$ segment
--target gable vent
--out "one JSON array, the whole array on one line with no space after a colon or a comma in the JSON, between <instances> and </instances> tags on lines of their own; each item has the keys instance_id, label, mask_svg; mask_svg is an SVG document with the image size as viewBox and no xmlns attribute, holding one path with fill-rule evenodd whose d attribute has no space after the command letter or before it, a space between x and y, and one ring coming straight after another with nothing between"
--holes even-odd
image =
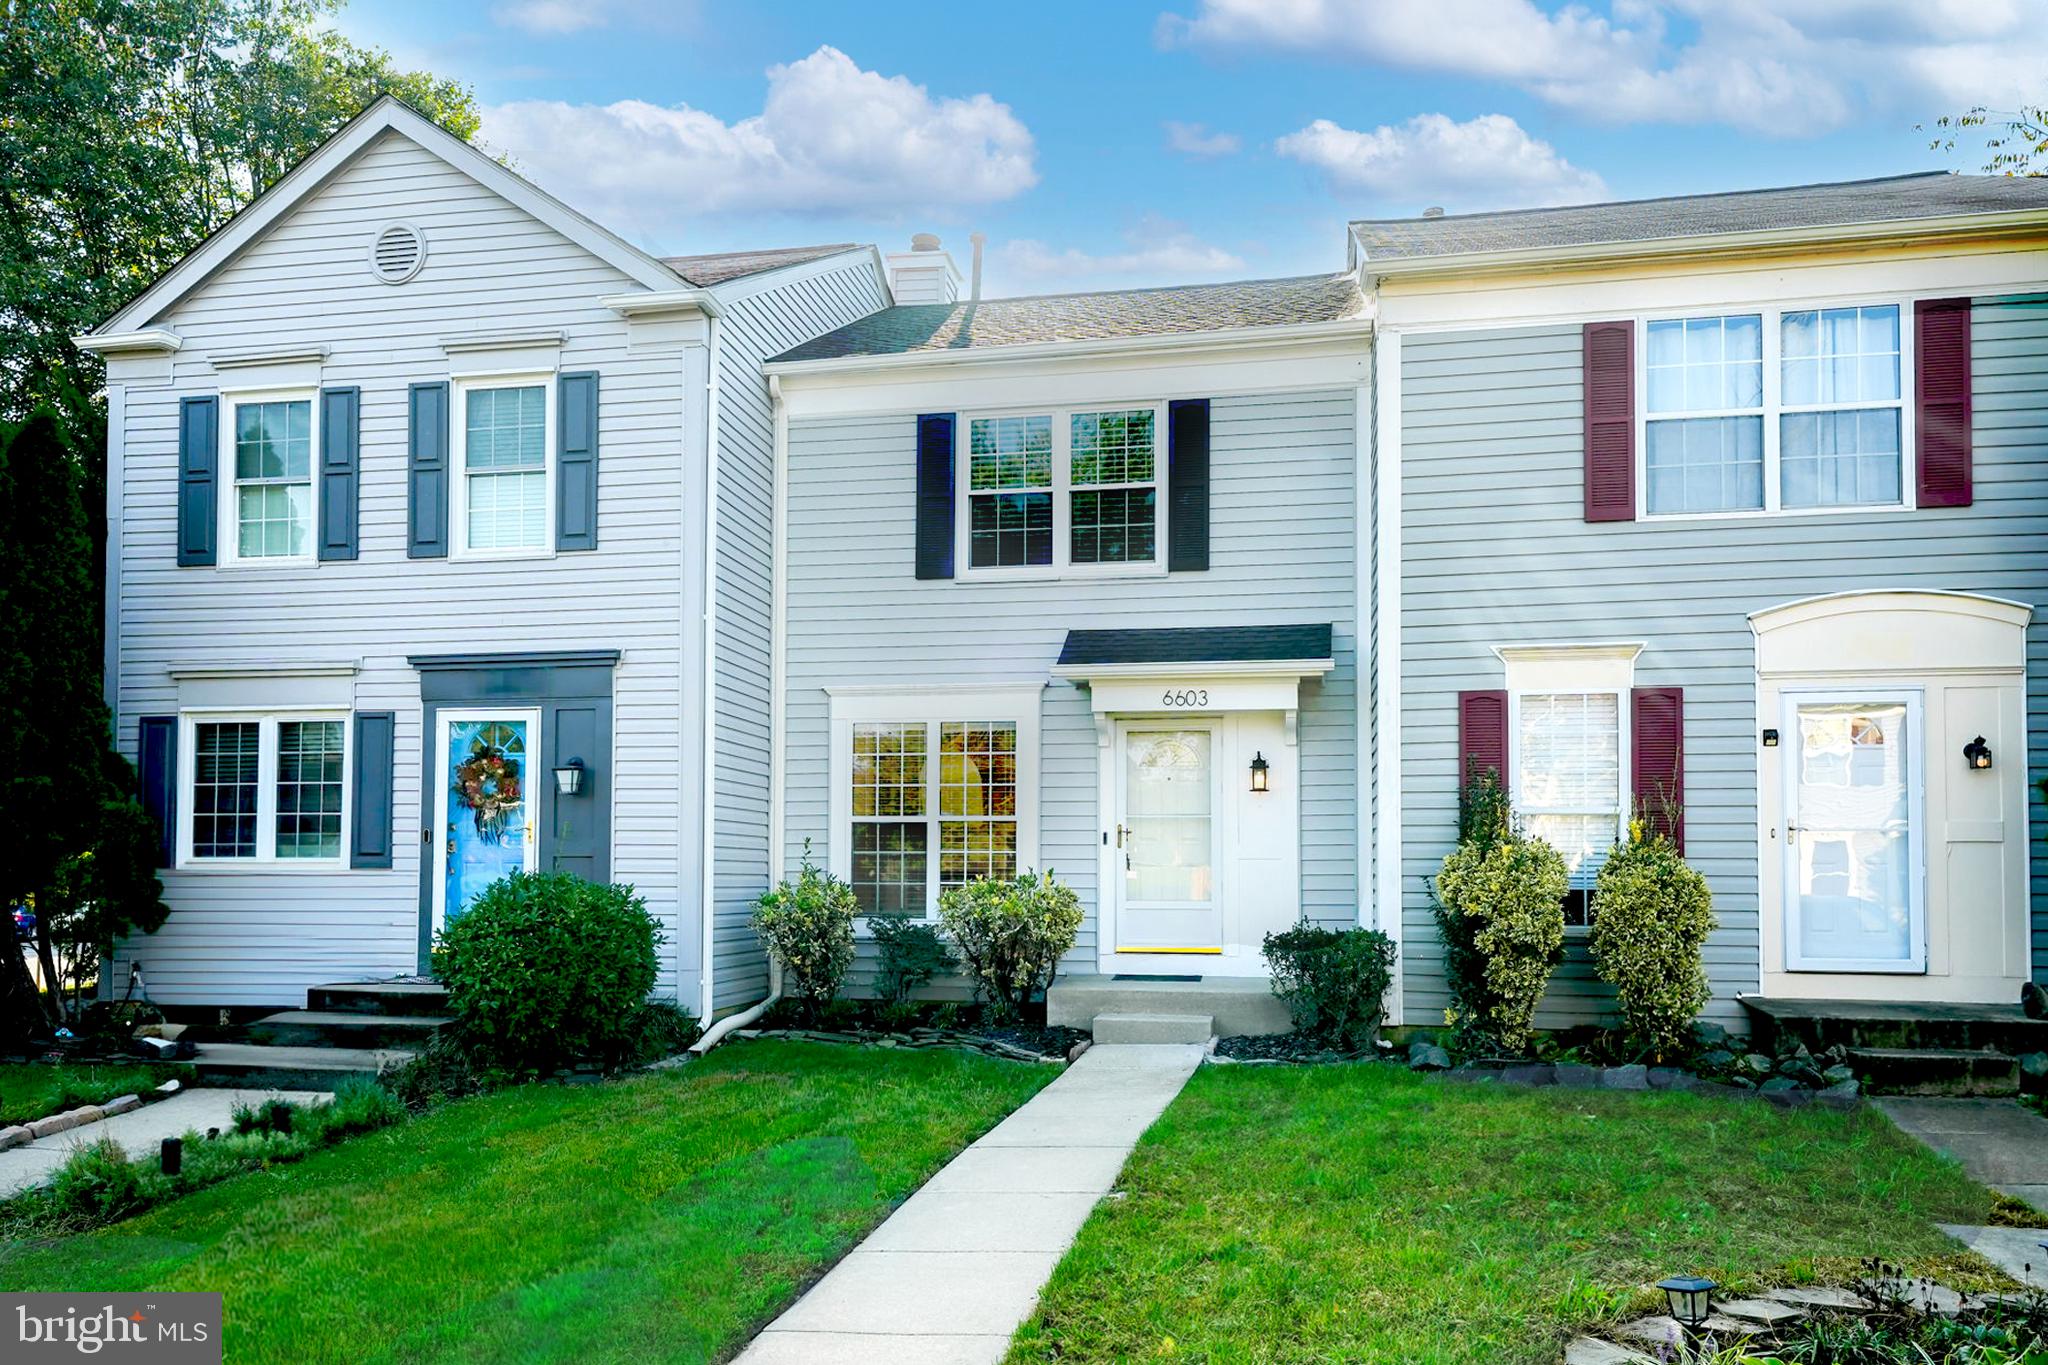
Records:
<instances>
[{"instance_id":1,"label":"gable vent","mask_svg":"<svg viewBox=\"0 0 2048 1365\"><path fill-rule=\"evenodd\" d=\"M423 263L426 252L424 239L418 228L406 223L392 223L378 233L371 244L369 259L374 274L385 283L395 285L404 283L417 274Z\"/></svg>"}]
</instances>

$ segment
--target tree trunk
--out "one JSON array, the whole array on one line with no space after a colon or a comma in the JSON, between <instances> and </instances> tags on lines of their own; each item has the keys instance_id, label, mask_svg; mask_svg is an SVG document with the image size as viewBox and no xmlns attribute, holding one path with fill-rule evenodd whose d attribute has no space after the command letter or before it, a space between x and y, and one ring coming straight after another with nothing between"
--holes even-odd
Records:
<instances>
[{"instance_id":1,"label":"tree trunk","mask_svg":"<svg viewBox=\"0 0 2048 1365\"><path fill-rule=\"evenodd\" d=\"M4 939L0 939L0 1053L19 1053L29 1051L35 1042L48 1034L49 1024L23 952L10 924L0 924Z\"/></svg>"}]
</instances>

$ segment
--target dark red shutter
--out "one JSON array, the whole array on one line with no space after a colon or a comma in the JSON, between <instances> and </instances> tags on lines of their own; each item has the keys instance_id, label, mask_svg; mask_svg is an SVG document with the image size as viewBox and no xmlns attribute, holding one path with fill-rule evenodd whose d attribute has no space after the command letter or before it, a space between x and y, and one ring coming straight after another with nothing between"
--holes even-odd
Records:
<instances>
[{"instance_id":1,"label":"dark red shutter","mask_svg":"<svg viewBox=\"0 0 2048 1365\"><path fill-rule=\"evenodd\" d=\"M1651 828L1669 838L1680 853L1684 852L1684 757L1682 688L1674 687L1636 687L1631 694L1632 736L1632 789L1635 814L1649 822Z\"/></svg>"},{"instance_id":2,"label":"dark red shutter","mask_svg":"<svg viewBox=\"0 0 2048 1365\"><path fill-rule=\"evenodd\" d=\"M1509 785L1508 762L1508 693L1503 690L1460 691L1458 698L1460 777L1461 787L1490 772L1505 786Z\"/></svg>"},{"instance_id":3,"label":"dark red shutter","mask_svg":"<svg viewBox=\"0 0 2048 1365\"><path fill-rule=\"evenodd\" d=\"M1584 519L1589 522L1634 520L1636 503L1635 489L1633 323L1621 321L1586 323L1583 330L1584 481Z\"/></svg>"},{"instance_id":4,"label":"dark red shutter","mask_svg":"<svg viewBox=\"0 0 2048 1365\"><path fill-rule=\"evenodd\" d=\"M1924 299L1915 303L1916 367L1917 506L1924 507L1969 507L1973 499L1971 371L1971 312L1968 298Z\"/></svg>"}]
</instances>

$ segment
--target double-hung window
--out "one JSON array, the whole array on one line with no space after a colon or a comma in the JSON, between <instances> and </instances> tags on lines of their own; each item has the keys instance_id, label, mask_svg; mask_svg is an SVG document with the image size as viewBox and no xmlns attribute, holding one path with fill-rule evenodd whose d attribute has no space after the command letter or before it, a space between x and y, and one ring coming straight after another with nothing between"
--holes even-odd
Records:
<instances>
[{"instance_id":1,"label":"double-hung window","mask_svg":"<svg viewBox=\"0 0 2048 1365\"><path fill-rule=\"evenodd\" d=\"M181 751L191 755L181 806L184 816L182 861L187 864L337 864L343 858L347 717L337 714L287 712L274 714L187 713Z\"/></svg>"},{"instance_id":2,"label":"double-hung window","mask_svg":"<svg viewBox=\"0 0 2048 1365\"><path fill-rule=\"evenodd\" d=\"M1624 778L1623 745L1626 694L1613 691L1517 693L1512 699L1513 801L1528 833L1551 844L1565 859L1569 880L1565 910L1567 925L1583 926L1597 873L1626 829L1629 795Z\"/></svg>"},{"instance_id":3,"label":"double-hung window","mask_svg":"<svg viewBox=\"0 0 2048 1365\"><path fill-rule=\"evenodd\" d=\"M315 508L313 402L311 395L267 395L232 400L233 418L227 425L227 462L232 476L228 486L222 541L229 548L229 561L312 560L314 552L313 529Z\"/></svg>"},{"instance_id":4,"label":"double-hung window","mask_svg":"<svg viewBox=\"0 0 2048 1365\"><path fill-rule=\"evenodd\" d=\"M1907 435L1902 305L1879 303L1649 320L1645 323L1642 368L1644 512L1652 516L1899 506L1905 504Z\"/></svg>"},{"instance_id":5,"label":"double-hung window","mask_svg":"<svg viewBox=\"0 0 2048 1365\"><path fill-rule=\"evenodd\" d=\"M1036 838L1033 781L1036 760L1038 689L992 689L987 696L834 696L834 870L850 883L863 915L928 918L944 889L982 878L1011 878L1032 865Z\"/></svg>"},{"instance_id":6,"label":"double-hung window","mask_svg":"<svg viewBox=\"0 0 2048 1365\"><path fill-rule=\"evenodd\" d=\"M1104 572L1157 569L1163 532L1160 480L1162 416L1159 407L1148 405L968 416L963 423L961 536L969 574L1030 570Z\"/></svg>"},{"instance_id":7,"label":"double-hung window","mask_svg":"<svg viewBox=\"0 0 2048 1365\"><path fill-rule=\"evenodd\" d=\"M457 426L460 443L454 517L459 552L469 555L530 555L550 549L553 450L551 384L538 380L523 382L492 380L465 382L461 388L462 409Z\"/></svg>"}]
</instances>

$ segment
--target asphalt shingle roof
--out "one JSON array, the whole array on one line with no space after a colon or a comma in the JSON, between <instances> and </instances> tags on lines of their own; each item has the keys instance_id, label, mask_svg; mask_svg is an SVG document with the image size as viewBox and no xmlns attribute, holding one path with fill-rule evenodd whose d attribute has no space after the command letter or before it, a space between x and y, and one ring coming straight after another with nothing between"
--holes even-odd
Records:
<instances>
[{"instance_id":1,"label":"asphalt shingle roof","mask_svg":"<svg viewBox=\"0 0 2048 1365\"><path fill-rule=\"evenodd\" d=\"M1810 227L1835 227L1944 216L2048 208L2048 179L1932 173L1784 188L1503 212L1359 221L1352 224L1370 260L1385 261L1580 246Z\"/></svg>"},{"instance_id":2,"label":"asphalt shingle roof","mask_svg":"<svg viewBox=\"0 0 2048 1365\"><path fill-rule=\"evenodd\" d=\"M1147 289L896 306L876 313L797 346L774 359L795 361L936 352L1037 343L1171 335L1244 328L1335 321L1356 315L1363 305L1356 281L1349 273Z\"/></svg>"},{"instance_id":3,"label":"asphalt shingle roof","mask_svg":"<svg viewBox=\"0 0 2048 1365\"><path fill-rule=\"evenodd\" d=\"M704 288L765 271L804 263L856 248L854 243L837 243L801 247L667 257L661 261L690 284Z\"/></svg>"},{"instance_id":4,"label":"asphalt shingle roof","mask_svg":"<svg viewBox=\"0 0 2048 1365\"><path fill-rule=\"evenodd\" d=\"M1244 662L1262 662L1328 659L1332 657L1332 627L1329 623L1235 627L1069 630L1058 662L1062 665Z\"/></svg>"}]
</instances>

